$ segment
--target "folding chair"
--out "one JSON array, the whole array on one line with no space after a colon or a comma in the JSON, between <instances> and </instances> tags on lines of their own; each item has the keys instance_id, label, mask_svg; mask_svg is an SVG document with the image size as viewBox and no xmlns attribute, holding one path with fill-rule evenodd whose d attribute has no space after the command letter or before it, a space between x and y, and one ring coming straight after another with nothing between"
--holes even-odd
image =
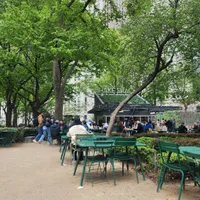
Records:
<instances>
[{"instance_id":1,"label":"folding chair","mask_svg":"<svg viewBox=\"0 0 200 200\"><path fill-rule=\"evenodd\" d=\"M126 161L127 169L128 170L129 170L128 166L128 162L131 161L133 161L134 167L134 169L136 173L136 177L137 183L139 183L138 176L138 172L136 166L137 166L136 161L136 159L133 151L131 151L130 147L135 147L136 143L136 138L115 138L114 150L109 157L109 160L111 163L113 170L114 185L116 185L116 179L114 163L115 160L122 161L122 175L124 175L124 164Z\"/></svg>"},{"instance_id":2,"label":"folding chair","mask_svg":"<svg viewBox=\"0 0 200 200\"><path fill-rule=\"evenodd\" d=\"M77 151L77 157L79 157L79 154L82 154L82 152L80 148L75 144L77 143L70 143L70 164L72 164L72 160L75 160L76 154ZM94 137L94 134L76 134L76 141L78 141L82 139L86 139L89 138Z\"/></svg>"},{"instance_id":3,"label":"folding chair","mask_svg":"<svg viewBox=\"0 0 200 200\"><path fill-rule=\"evenodd\" d=\"M187 172L191 172L191 170L190 166L185 164L186 163L181 162L180 157L180 153L178 144L174 143L166 142L162 141L158 141L158 145L162 162L162 166L160 172L159 178L158 179L157 192L161 189L164 181L167 170L168 169L169 169L180 172L181 174L181 179L179 192L178 199L179 200L181 199L181 195L185 179L185 173ZM174 155L172 161L171 157L172 153ZM176 161L174 161L174 157L176 157Z\"/></svg>"},{"instance_id":4,"label":"folding chair","mask_svg":"<svg viewBox=\"0 0 200 200\"><path fill-rule=\"evenodd\" d=\"M100 172L101 170L101 165L99 164L103 163L104 164L103 169L104 176L107 178L107 164L109 160L109 155L105 153L111 152L109 151L114 145L114 141L112 140L95 140L94 143L93 151L91 156L88 156L87 161L89 169L88 168L88 173L93 174L89 172L91 172L91 168L95 166L95 163L98 167L97 168L97 172L98 172L100 168ZM92 182L93 184L93 177L91 174Z\"/></svg>"}]
</instances>

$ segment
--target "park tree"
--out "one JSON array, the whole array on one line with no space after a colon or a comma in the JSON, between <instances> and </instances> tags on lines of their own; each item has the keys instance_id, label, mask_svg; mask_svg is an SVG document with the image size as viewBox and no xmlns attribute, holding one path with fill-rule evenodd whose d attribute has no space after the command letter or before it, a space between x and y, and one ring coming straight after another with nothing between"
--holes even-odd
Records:
<instances>
[{"instance_id":1,"label":"park tree","mask_svg":"<svg viewBox=\"0 0 200 200\"><path fill-rule=\"evenodd\" d=\"M113 51L113 46L115 46L115 35L114 31L108 29L106 24L105 17L102 17L97 10L93 11L95 8L94 2L90 0L84 1L62 1L58 1L53 14L55 20L53 23L55 27L54 28L52 34L53 39L50 44L50 49L52 53L53 63L53 78L55 101L55 118L62 118L63 112L63 105L65 85L69 82L70 78L74 75L80 76L88 73L97 76L103 72L105 68L110 66L109 61L109 53Z\"/></svg>"},{"instance_id":2,"label":"park tree","mask_svg":"<svg viewBox=\"0 0 200 200\"><path fill-rule=\"evenodd\" d=\"M198 57L199 47L199 36L197 36L199 32L199 11L200 7L199 2L190 0L185 0L153 1L149 2L145 1L130 1L126 1L127 9L127 18L126 23L122 26L121 33L124 37L124 54L126 58L126 66L132 67L136 69L136 73L142 75L142 79L138 80L135 76L138 87L133 89L131 93L121 102L111 115L109 126L107 130L107 135L110 135L116 117L118 113L132 97L139 93L150 84L152 83L159 73L169 68L174 61L181 57L181 60L185 60Z\"/></svg>"},{"instance_id":3,"label":"park tree","mask_svg":"<svg viewBox=\"0 0 200 200\"><path fill-rule=\"evenodd\" d=\"M197 67L190 67L184 66L184 67L176 69L172 69L169 73L170 73L171 87L171 89L169 93L171 95L171 99L175 102L180 104L183 105L185 112L187 112L188 108L189 105L194 103L198 102L200 98L199 91L199 86L200 82L199 81L200 75L196 68Z\"/></svg>"},{"instance_id":4,"label":"park tree","mask_svg":"<svg viewBox=\"0 0 200 200\"><path fill-rule=\"evenodd\" d=\"M0 30L1 28L1 55L1 83L4 87L3 91L7 93L4 100L6 104L5 112L6 114L6 125L11 127L12 112L16 113L17 103L19 106L21 100L25 100L26 104L32 109L32 113L36 115L37 111L44 105L51 95L53 90L52 79L52 71L50 67L51 59L45 47L46 42L48 38L48 27L44 20L45 13L40 12L42 7L35 3L31 3L24 1L13 1L12 3L6 0L4 5L6 8L0 17L1 23ZM12 104L9 98L13 98ZM19 101L16 101L16 96ZM17 116L14 117L16 120ZM9 104L13 105L9 106Z\"/></svg>"},{"instance_id":5,"label":"park tree","mask_svg":"<svg viewBox=\"0 0 200 200\"><path fill-rule=\"evenodd\" d=\"M63 104L64 99L69 99L73 90L69 83L70 78L75 75L89 72L98 76L104 71L105 67L109 67L109 53L115 44L115 32L108 29L107 25L108 15L105 18L104 10L99 15L99 10L95 8L95 4L92 0L82 1L64 0L42 1L16 0L12 1L8 0L3 2L3 6L0 27L2 33L1 38L2 50L5 41L5 45L9 44L12 48L7 49L17 56L14 63L15 69L15 80L12 85L7 82L4 87L13 94L14 87L18 97L26 104L30 106L34 115L46 104L54 91L55 105L55 117L59 119L62 118ZM2 77L11 70L10 63L1 62L5 72ZM2 56L9 58L11 57L4 51L2 51Z\"/></svg>"}]
</instances>

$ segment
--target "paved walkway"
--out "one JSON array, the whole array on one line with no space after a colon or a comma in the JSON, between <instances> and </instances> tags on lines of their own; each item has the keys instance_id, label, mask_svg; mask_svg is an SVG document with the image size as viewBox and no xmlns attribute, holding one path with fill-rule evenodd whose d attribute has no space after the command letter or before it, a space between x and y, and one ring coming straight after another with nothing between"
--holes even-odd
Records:
<instances>
[{"instance_id":1,"label":"paved walkway","mask_svg":"<svg viewBox=\"0 0 200 200\"><path fill-rule=\"evenodd\" d=\"M92 184L90 179L85 181L83 189L78 189L81 173L81 168L79 168L76 176L72 177L73 165L68 164L66 159L66 166L61 166L59 157L58 146L56 145L52 146L29 143L25 143L21 144L17 144L9 148L0 148L0 200L61 200L65 199L76 200L132 200L130 199L139 200L177 200L178 190L178 185L165 185L162 191L158 193L156 191L156 184L149 180L143 181L141 176L140 179L140 183L137 185L135 178L135 174L128 176L117 176L117 186L113 185L112 175L107 182L103 179ZM186 189L183 193L182 200L196 200L200 198L200 190L197 188L187 184Z\"/></svg>"}]
</instances>

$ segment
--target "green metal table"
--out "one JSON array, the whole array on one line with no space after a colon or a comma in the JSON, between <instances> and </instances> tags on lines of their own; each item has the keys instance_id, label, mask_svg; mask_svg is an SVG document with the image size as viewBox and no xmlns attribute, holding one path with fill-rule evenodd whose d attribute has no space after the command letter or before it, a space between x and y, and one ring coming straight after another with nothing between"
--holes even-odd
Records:
<instances>
[{"instance_id":1,"label":"green metal table","mask_svg":"<svg viewBox=\"0 0 200 200\"><path fill-rule=\"evenodd\" d=\"M192 146L179 146L180 153L183 154L184 154L184 152L194 153L195 154L200 155L200 147Z\"/></svg>"},{"instance_id":2,"label":"green metal table","mask_svg":"<svg viewBox=\"0 0 200 200\"><path fill-rule=\"evenodd\" d=\"M97 140L79 140L81 141L77 141L77 143L76 143L82 151L85 151L84 163L83 165L81 179L79 188L83 188L83 183L84 177L87 161L88 155L88 151L90 147L95 147L95 141ZM142 173L143 177L143 180L145 180L144 170L143 169L140 157L140 153L139 152L138 147L145 146L145 144L138 142L137 141L135 147L137 154L138 158ZM78 158L75 166L73 175L75 176L76 174L77 169L79 164L79 160ZM113 141L114 143L114 137L113 140L110 139L111 137L108 138L109 141Z\"/></svg>"},{"instance_id":3,"label":"green metal table","mask_svg":"<svg viewBox=\"0 0 200 200\"><path fill-rule=\"evenodd\" d=\"M199 169L200 161L200 147L192 146L180 146L179 149L181 154L186 155L188 159L194 163L194 172L193 176L195 184L196 185L198 184L200 187L200 174L199 170L195 170L198 169ZM198 167L195 166L197 165Z\"/></svg>"}]
</instances>

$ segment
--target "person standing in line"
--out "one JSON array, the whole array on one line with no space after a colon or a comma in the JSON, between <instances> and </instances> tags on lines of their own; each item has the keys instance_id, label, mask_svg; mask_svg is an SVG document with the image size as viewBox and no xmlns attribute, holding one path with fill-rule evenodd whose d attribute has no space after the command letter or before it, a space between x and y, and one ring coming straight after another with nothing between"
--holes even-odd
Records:
<instances>
[{"instance_id":1,"label":"person standing in line","mask_svg":"<svg viewBox=\"0 0 200 200\"><path fill-rule=\"evenodd\" d=\"M41 136L42 136L43 132L43 112L40 112L40 113L37 118L38 122L38 133L34 140L32 141L35 143L37 143Z\"/></svg>"}]
</instances>

